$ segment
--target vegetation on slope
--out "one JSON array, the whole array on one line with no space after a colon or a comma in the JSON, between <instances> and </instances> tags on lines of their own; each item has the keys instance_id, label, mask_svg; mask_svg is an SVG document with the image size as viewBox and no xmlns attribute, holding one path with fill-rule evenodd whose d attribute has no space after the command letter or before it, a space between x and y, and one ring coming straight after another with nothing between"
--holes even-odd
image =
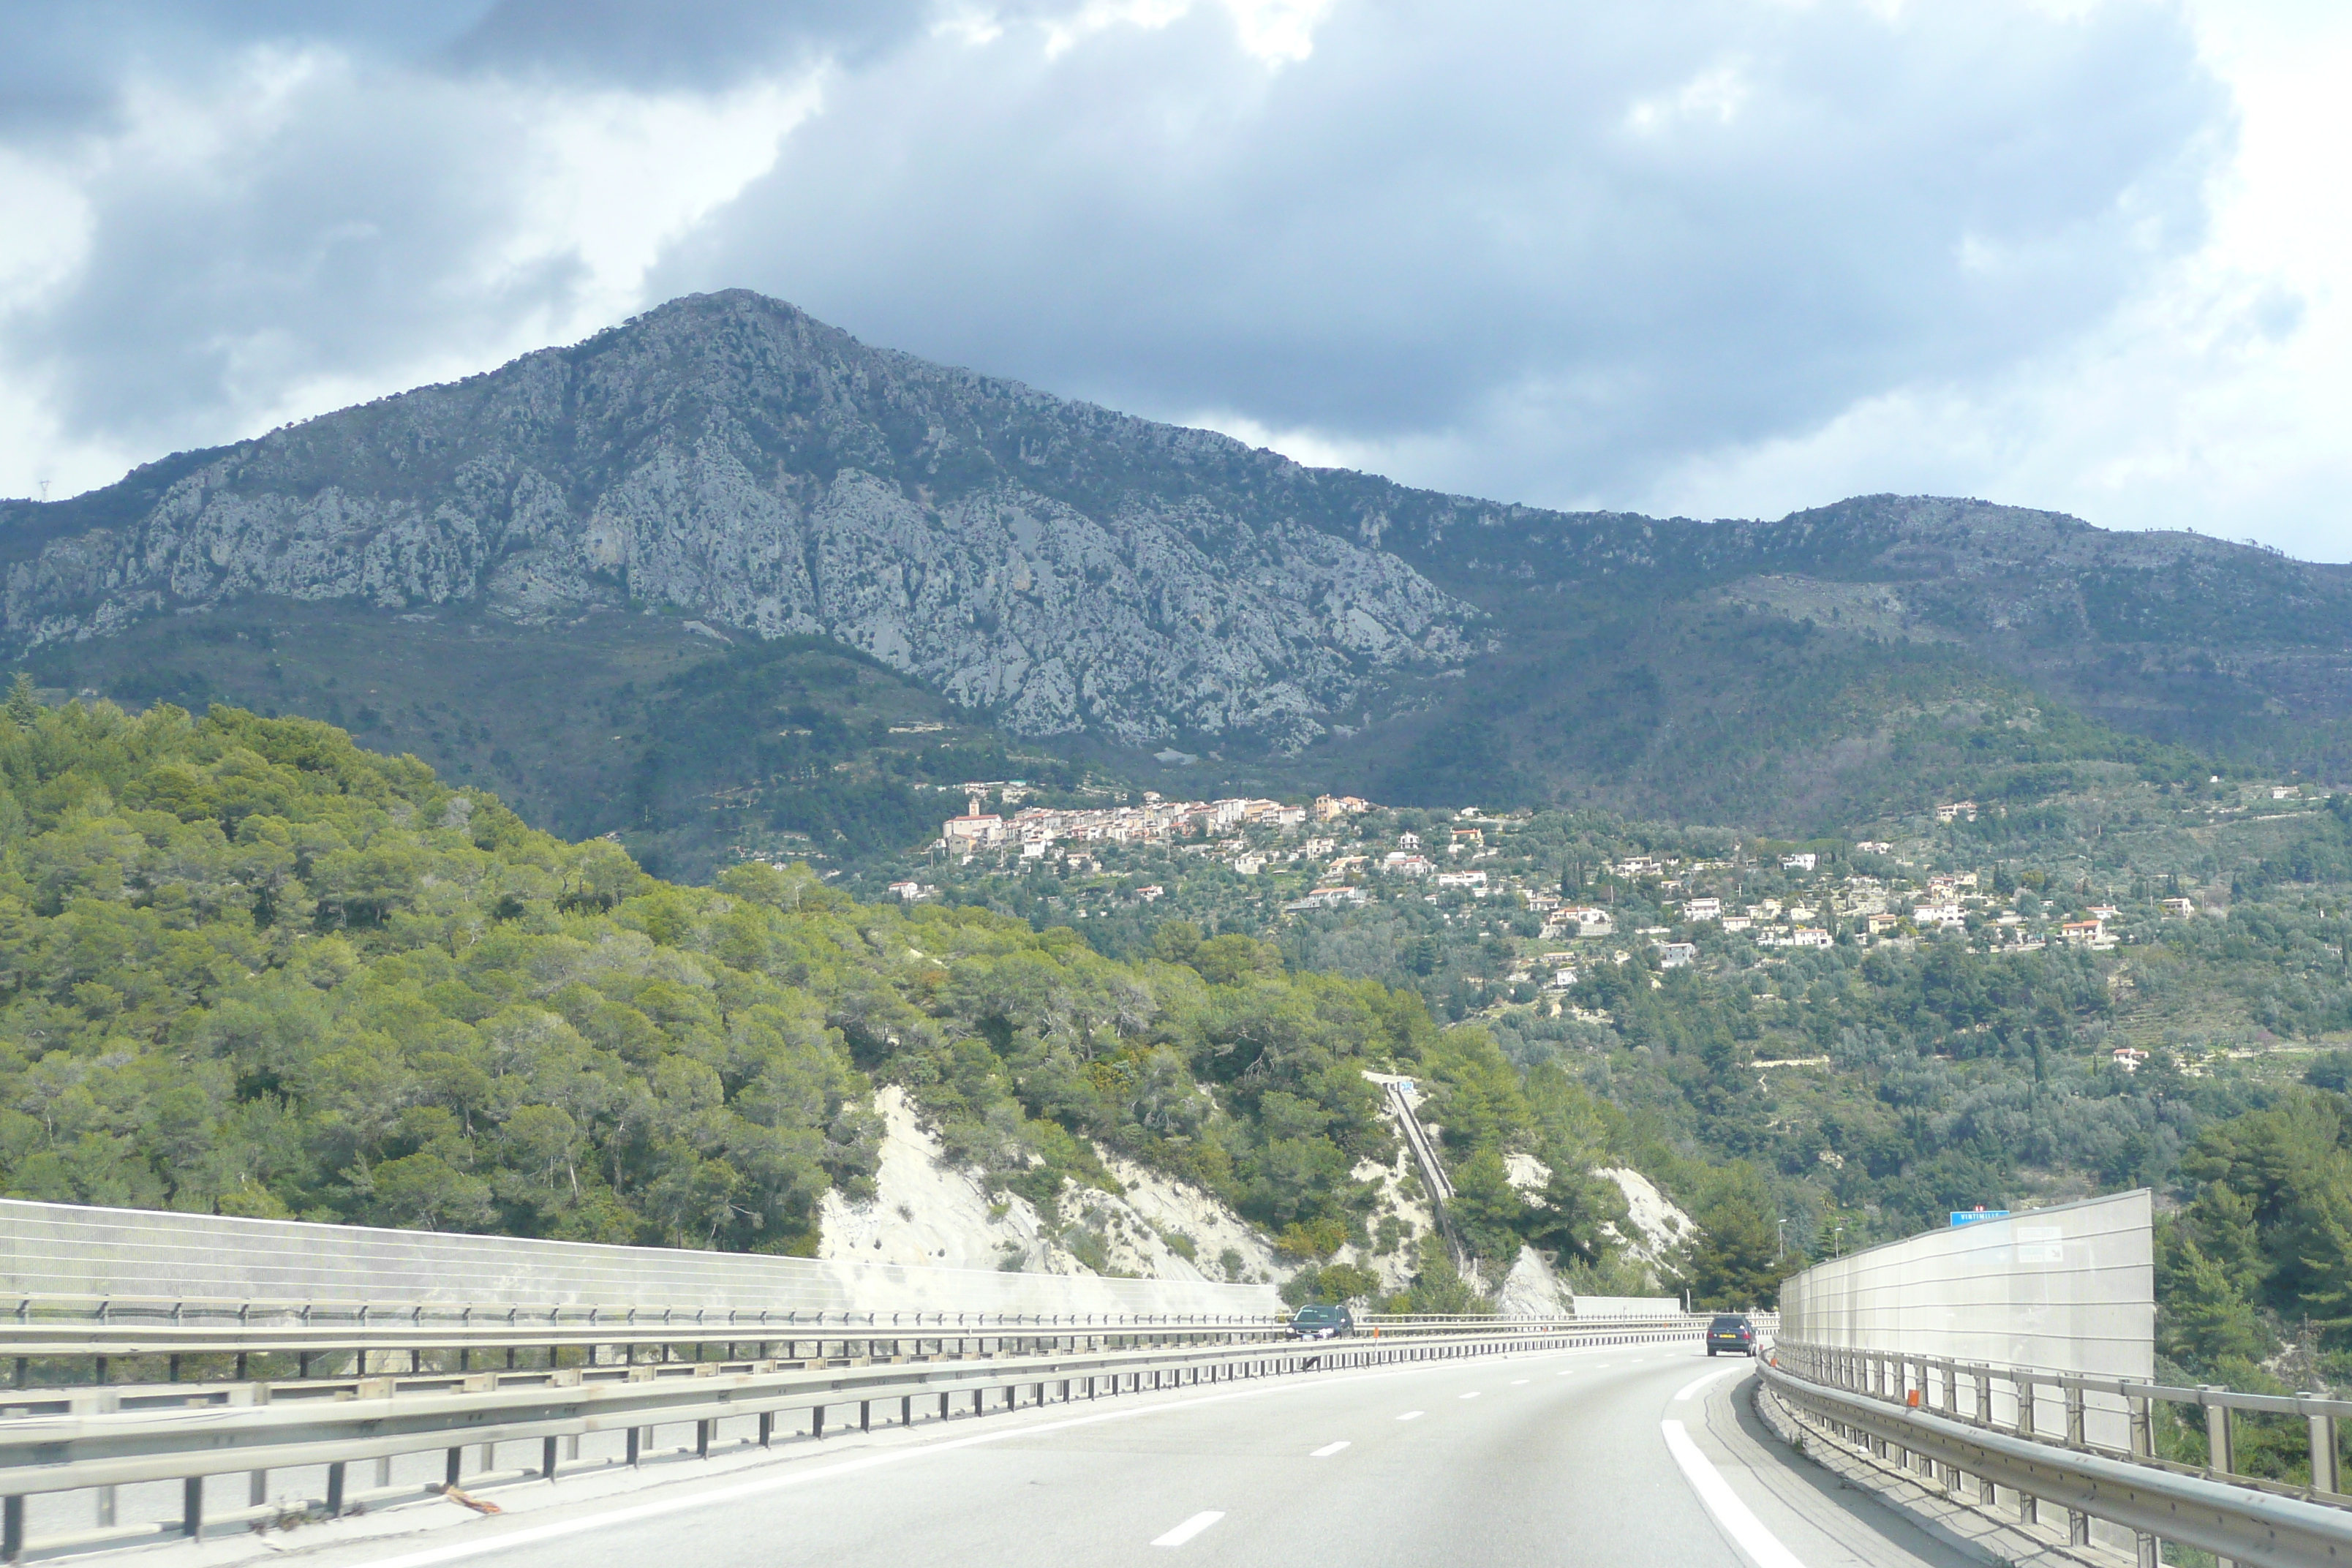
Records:
<instances>
[{"instance_id":1,"label":"vegetation on slope","mask_svg":"<svg viewBox=\"0 0 2352 1568\"><path fill-rule=\"evenodd\" d=\"M1769 1299L1750 1271L1744 1296L1710 1272L1740 1234L1767 1266L1796 1262L1936 1227L1954 1207L2028 1207L2146 1184L2185 1204L2199 1190L2190 1152L2209 1128L2270 1107L2317 1056L2352 1042L2352 796L2276 790L2271 781L2171 777L2165 769L2084 758L2063 726L2000 727L1976 785L1976 821L1914 810L1856 830L1886 848L1864 850L1848 836L1800 844L1580 810L1505 817L1400 809L1246 840L1265 863L1254 876L1232 870L1233 849L1083 845L1093 864L975 862L925 869L945 897L1074 926L1111 954L1144 951L1170 921L1276 941L1294 966L1331 969L1418 992L1437 1016L1479 1025L1525 1073L1560 1072L1620 1117L1612 1143L1697 1212L1711 1239L1691 1271L1715 1300ZM1832 948L1770 947L1685 914L1684 900L1718 895L1728 913L1767 900L1844 933ZM1938 873L1976 878L1966 929L1910 935L1912 908ZM1410 834L1445 868L1483 870L1487 894L1366 868ZM1553 929L1514 889L1606 907L1616 933L1580 939ZM1876 889L1898 932L1870 946L1838 902ZM2069 946L2057 927L2110 903L2111 947ZM1286 911L1311 886L1353 879L1364 903ZM1676 861L1672 879L1612 871L1636 855ZM1822 859L1813 872L1783 867L1781 856L1802 848ZM1687 966L1662 966L1665 942L1691 943ZM2158 900L2188 896L2195 918L2168 917Z\"/></svg>"},{"instance_id":2,"label":"vegetation on slope","mask_svg":"<svg viewBox=\"0 0 2352 1568\"><path fill-rule=\"evenodd\" d=\"M196 616L144 621L113 637L47 646L25 661L38 686L110 699L134 710L163 701L200 712L215 702L327 721L373 750L418 755L447 784L492 789L528 822L570 840L615 834L641 866L675 881L707 882L743 855L808 859L824 868L898 854L935 835L941 814L961 808L961 795L937 786L1013 777L1063 790L1084 781L1081 769L1024 745L850 647L816 637L718 640L676 614L601 612L565 625L518 626L472 605L450 605L398 617L348 605L261 600Z\"/></svg>"},{"instance_id":3,"label":"vegetation on slope","mask_svg":"<svg viewBox=\"0 0 2352 1568\"><path fill-rule=\"evenodd\" d=\"M1560 1172L1557 1211L1496 1209L1479 1234L1507 1261L1523 1233L1570 1259L1604 1258L1607 1198L1585 1177L1614 1125L1605 1107L1557 1072L1521 1076L1478 1028L1440 1031L1414 995L1364 980L1286 971L1275 948L1242 935L1170 942L1136 963L1103 958L1066 928L1043 931L984 910L859 906L803 869L743 865L707 889L659 883L604 839L570 846L528 828L488 794L448 786L414 759L373 756L325 724L216 708L201 720L165 704L135 718L104 703L45 710L20 679L0 723L0 1191L25 1197L740 1249L809 1251L827 1190L860 1195L876 1163L875 1080L903 1082L937 1124L947 1150L1052 1215L1066 1181L1108 1183L1097 1149L1114 1150L1202 1184L1310 1260L1399 1246L1400 1229L1354 1168L1394 1152L1365 1068L1417 1072L1443 1087L1449 1131L1475 1169L1491 1167L1505 1144L1538 1149Z\"/></svg>"},{"instance_id":4,"label":"vegetation on slope","mask_svg":"<svg viewBox=\"0 0 2352 1568\"><path fill-rule=\"evenodd\" d=\"M2215 1383L2251 1392L2281 1394L2352 1383L2352 1051L2321 1057L2306 1075L2309 1086L2283 1095L2274 1104L2207 1128L2182 1163L2189 1201L2158 1224L2158 1369L2167 1381L2183 1384ZM2294 1482L2309 1481L2307 1436L2299 1418L2241 1417L2236 1439L2241 1470ZM2204 1435L2176 1412L2177 1430L2158 1434L2168 1453L2192 1460L2203 1458Z\"/></svg>"}]
</instances>

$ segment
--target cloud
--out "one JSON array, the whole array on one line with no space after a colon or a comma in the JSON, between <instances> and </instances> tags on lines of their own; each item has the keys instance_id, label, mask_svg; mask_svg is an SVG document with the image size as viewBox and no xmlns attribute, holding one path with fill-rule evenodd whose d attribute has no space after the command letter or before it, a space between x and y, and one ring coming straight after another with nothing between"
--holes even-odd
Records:
<instances>
[{"instance_id":1,"label":"cloud","mask_svg":"<svg viewBox=\"0 0 2352 1568\"><path fill-rule=\"evenodd\" d=\"M2233 71L2282 52L2231 55L2207 12L2154 1L1658 0L1647 6L1403 0L924 0L642 5L442 1L393 27L383 7L55 8L1 25L54 63L55 102L18 95L0 119L0 194L23 190L47 218L37 239L0 241L0 489L25 490L36 470L98 483L123 461L489 364L694 288L756 287L881 342L1158 416L1213 422L1312 458L1351 460L1445 489L1542 501L1765 512L1861 489L1961 488L2027 503L2095 506L2125 526L2163 489L2209 499L2280 469L2326 477L2320 430L2263 418L2271 395L2326 375L2328 247L2288 277L2236 239L2251 209L2231 184L2272 134ZM2272 483L2258 508L2294 509L2305 490ZM2286 526L2266 511L2221 532Z\"/></svg>"},{"instance_id":2,"label":"cloud","mask_svg":"<svg viewBox=\"0 0 2352 1568\"><path fill-rule=\"evenodd\" d=\"M723 92L642 92L572 80L490 79L361 58L332 47L267 45L237 48L198 81L140 69L119 82L104 126L27 156L0 148L0 195L26 192L46 220L0 246L0 409L13 414L0 445L10 476L101 482L125 459L224 439L425 381L468 374L543 343L580 337L642 306L646 274L667 247L769 165L782 137L819 102L814 71L746 81Z\"/></svg>"},{"instance_id":3,"label":"cloud","mask_svg":"<svg viewBox=\"0 0 2352 1568\"><path fill-rule=\"evenodd\" d=\"M982 39L937 33L840 83L769 174L684 245L658 276L679 288L729 279L780 292L870 337L1159 413L1218 409L1371 450L1461 451L1460 488L1553 496L1642 488L1685 456L1817 424L1895 386L1990 375L2085 330L2200 238L2206 175L2228 145L2229 107L2176 14L2132 3L2059 17L2029 3L1880 8L1685 0L1645 7L1354 5L1331 12L1304 58L1251 68L1216 10L1199 6L1161 26L1104 29L1057 53L1015 26Z\"/></svg>"},{"instance_id":4,"label":"cloud","mask_svg":"<svg viewBox=\"0 0 2352 1568\"><path fill-rule=\"evenodd\" d=\"M926 26L930 11L924 0L677 0L655 5L637 0L500 0L447 48L451 62L504 75L539 76L658 89L730 88L777 72L835 58L855 68Z\"/></svg>"}]
</instances>

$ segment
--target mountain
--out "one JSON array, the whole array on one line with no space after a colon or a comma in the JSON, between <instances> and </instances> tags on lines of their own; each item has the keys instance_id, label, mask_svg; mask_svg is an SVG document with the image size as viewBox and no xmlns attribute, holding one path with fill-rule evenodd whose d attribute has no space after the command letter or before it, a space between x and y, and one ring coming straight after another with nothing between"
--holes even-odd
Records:
<instances>
[{"instance_id":1,"label":"mountain","mask_svg":"<svg viewBox=\"0 0 2352 1568\"><path fill-rule=\"evenodd\" d=\"M342 411L229 447L174 457L89 496L9 514L5 633L23 647L114 632L162 611L203 611L254 595L362 603L394 613L473 603L517 625L551 624L631 607L677 606L713 625L761 636L822 634L862 650L1028 735L1090 731L1128 742L1234 731L1282 748L1318 733L1316 715L1355 699L1371 671L1458 665L1473 647L1475 616L1392 555L1280 512L1217 503L1253 491L1213 476L1264 460L1229 438L1134 419L864 344L779 302L738 291L681 300L573 347L530 354L493 373Z\"/></svg>"},{"instance_id":2,"label":"mountain","mask_svg":"<svg viewBox=\"0 0 2352 1568\"><path fill-rule=\"evenodd\" d=\"M1632 700L1607 702L1616 732L1594 737L1627 768L1682 742L1666 731L1729 720L1753 737L1786 721L1808 732L1805 744L1857 737L1883 720L1910 718L1963 699L2016 709L2042 704L2129 734L2293 770L2352 773L2352 567L2298 563L2272 551L2186 533L2106 531L2059 514L1962 500L1873 495L1765 522L1555 513L1419 496L1364 531L1457 594L1491 610L1518 668L1486 676L1523 727L1614 683ZM1695 683L1717 700L1676 703L1671 689Z\"/></svg>"},{"instance_id":3,"label":"mountain","mask_svg":"<svg viewBox=\"0 0 2352 1568\"><path fill-rule=\"evenodd\" d=\"M869 660L853 685L893 717L940 703L997 754L1040 742L1072 777L1090 767L1160 788L1351 789L1400 804L1581 805L1806 832L1910 808L1947 791L2039 789L2052 768L2098 763L2177 778L2236 763L2280 773L2352 776L2352 572L2193 534L2108 532L2068 517L1972 500L1874 495L1765 522L1561 512L1413 489L866 346L781 302L738 291L678 300L574 346L135 471L117 485L59 503L0 503L0 639L47 684L140 700L221 699L330 719L379 713L369 737L509 791L537 823L694 839L677 871L701 875L727 838L712 802L764 798L778 780L761 746L809 724L760 712L677 729L668 682L785 637L817 637ZM1171 773L1149 759L1170 746L1205 759ZM845 755L793 767L889 773Z\"/></svg>"}]
</instances>

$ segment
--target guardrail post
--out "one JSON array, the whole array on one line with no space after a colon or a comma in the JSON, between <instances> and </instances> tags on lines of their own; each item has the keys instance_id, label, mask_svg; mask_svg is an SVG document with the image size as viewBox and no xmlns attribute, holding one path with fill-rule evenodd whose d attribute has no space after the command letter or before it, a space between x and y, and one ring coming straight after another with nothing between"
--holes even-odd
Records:
<instances>
[{"instance_id":1,"label":"guardrail post","mask_svg":"<svg viewBox=\"0 0 2352 1568\"><path fill-rule=\"evenodd\" d=\"M248 1507L258 1507L266 1503L268 1492L268 1470L258 1469L248 1472Z\"/></svg>"},{"instance_id":2,"label":"guardrail post","mask_svg":"<svg viewBox=\"0 0 2352 1568\"><path fill-rule=\"evenodd\" d=\"M193 1476L184 1479L184 1498L181 1534L189 1539L199 1539L202 1533L205 1477Z\"/></svg>"},{"instance_id":3,"label":"guardrail post","mask_svg":"<svg viewBox=\"0 0 2352 1568\"><path fill-rule=\"evenodd\" d=\"M642 1428L633 1426L626 1429L625 1461L629 1467L635 1468L641 1463Z\"/></svg>"},{"instance_id":4,"label":"guardrail post","mask_svg":"<svg viewBox=\"0 0 2352 1568\"><path fill-rule=\"evenodd\" d=\"M2204 1405L2208 1447L2208 1471L2215 1476L2226 1476L2233 1472L2234 1459L2230 1406L2224 1403L2210 1398L2200 1401ZM2221 1385L2200 1385L2200 1394L2209 1394L2227 1393Z\"/></svg>"},{"instance_id":5,"label":"guardrail post","mask_svg":"<svg viewBox=\"0 0 2352 1568\"><path fill-rule=\"evenodd\" d=\"M555 1479L558 1466L558 1439L554 1436L547 1436L542 1441L541 1470L541 1478L551 1481Z\"/></svg>"},{"instance_id":6,"label":"guardrail post","mask_svg":"<svg viewBox=\"0 0 2352 1568\"><path fill-rule=\"evenodd\" d=\"M462 1467L462 1447L453 1447L446 1449L445 1457L445 1486L457 1487L461 1479Z\"/></svg>"},{"instance_id":7,"label":"guardrail post","mask_svg":"<svg viewBox=\"0 0 2352 1568\"><path fill-rule=\"evenodd\" d=\"M2032 1373L2021 1371L2011 1374L2016 1388L2018 1405L2016 1430L2018 1436L2029 1439L2035 1437L2035 1415L2036 1384ZM2020 1492L2018 1496L2018 1516L2021 1523L2032 1524L2038 1520L2038 1501L2031 1493Z\"/></svg>"},{"instance_id":8,"label":"guardrail post","mask_svg":"<svg viewBox=\"0 0 2352 1568\"><path fill-rule=\"evenodd\" d=\"M2337 1417L2326 1415L2313 1415L2307 1417L2310 1445L2312 1486L2315 1491L2334 1494L2342 1492L2342 1482ZM2320 1395L2306 1394L2299 1397L2316 1398Z\"/></svg>"},{"instance_id":9,"label":"guardrail post","mask_svg":"<svg viewBox=\"0 0 2352 1568\"><path fill-rule=\"evenodd\" d=\"M21 1496L8 1496L0 1504L0 1557L11 1564L22 1561L25 1545L25 1499Z\"/></svg>"},{"instance_id":10,"label":"guardrail post","mask_svg":"<svg viewBox=\"0 0 2352 1568\"><path fill-rule=\"evenodd\" d=\"M328 1465L326 1510L331 1517L340 1517L342 1512L346 1482L346 1463L337 1460Z\"/></svg>"},{"instance_id":11,"label":"guardrail post","mask_svg":"<svg viewBox=\"0 0 2352 1568\"><path fill-rule=\"evenodd\" d=\"M1980 1427L1989 1427L1992 1423L1992 1368L1977 1360L1969 1369L1969 1378L1976 1386L1976 1419ZM1992 1484L1992 1477L1977 1477L1976 1481L1976 1500L1990 1508L2001 1500L2001 1487Z\"/></svg>"},{"instance_id":12,"label":"guardrail post","mask_svg":"<svg viewBox=\"0 0 2352 1568\"><path fill-rule=\"evenodd\" d=\"M763 1448L769 1447L772 1444L774 1417L773 1412L761 1412L758 1417L758 1446Z\"/></svg>"}]
</instances>

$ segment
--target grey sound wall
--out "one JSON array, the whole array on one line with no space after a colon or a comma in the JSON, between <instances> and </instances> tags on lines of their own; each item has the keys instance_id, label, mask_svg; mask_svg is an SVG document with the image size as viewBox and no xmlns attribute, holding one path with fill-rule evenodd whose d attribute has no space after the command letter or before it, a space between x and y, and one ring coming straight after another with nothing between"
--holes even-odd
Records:
<instances>
[{"instance_id":1,"label":"grey sound wall","mask_svg":"<svg viewBox=\"0 0 2352 1568\"><path fill-rule=\"evenodd\" d=\"M0 1200L0 1291L24 1295L403 1305L446 1303L762 1310L796 1312L896 1311L1046 1315L1168 1315L1266 1318L1283 1311L1273 1287L940 1268L385 1229Z\"/></svg>"}]
</instances>

